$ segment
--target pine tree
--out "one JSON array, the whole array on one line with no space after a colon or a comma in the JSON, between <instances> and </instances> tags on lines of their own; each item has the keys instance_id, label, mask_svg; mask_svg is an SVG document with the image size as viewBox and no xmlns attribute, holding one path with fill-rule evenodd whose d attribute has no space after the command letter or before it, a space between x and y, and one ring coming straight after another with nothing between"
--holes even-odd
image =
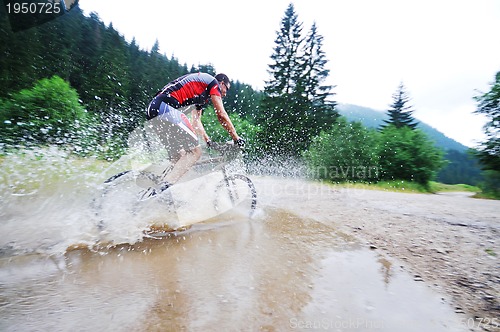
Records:
<instances>
[{"instance_id":1,"label":"pine tree","mask_svg":"<svg viewBox=\"0 0 500 332\"><path fill-rule=\"evenodd\" d=\"M294 92L298 77L301 73L299 61L297 57L300 46L303 40L301 36L302 30L302 23L298 21L298 17L295 11L293 4L289 4L281 23L281 28L277 33L277 37L275 41L276 45L274 49L274 53L270 58L275 62L270 65L268 72L274 78L266 82L265 92L271 98L280 98L284 95L289 95Z\"/></svg>"},{"instance_id":2,"label":"pine tree","mask_svg":"<svg viewBox=\"0 0 500 332\"><path fill-rule=\"evenodd\" d=\"M145 73L143 69L146 65L145 57L141 57L142 53L134 37L128 49L128 65L129 69L127 73L130 84L128 95L128 103L132 111L143 110L145 101L151 98L150 97L147 92Z\"/></svg>"},{"instance_id":3,"label":"pine tree","mask_svg":"<svg viewBox=\"0 0 500 332\"><path fill-rule=\"evenodd\" d=\"M308 147L313 137L319 133L322 127L332 124L337 116L334 103L326 101L331 94L331 86L322 85L329 72L324 67L326 63L325 55L322 49L322 37L318 33L315 23L306 38L302 38L302 24L298 19L293 4L290 4L285 12L275 43L274 52L271 57L272 62L269 66L268 72L272 78L266 82L263 99L259 114L263 129L259 138L265 152L281 155L298 156Z\"/></svg>"},{"instance_id":4,"label":"pine tree","mask_svg":"<svg viewBox=\"0 0 500 332\"><path fill-rule=\"evenodd\" d=\"M396 128L408 127L414 130L418 124L412 116L413 111L411 106L407 104L410 100L403 83L400 83L397 90L393 95L393 103L387 113L389 116L389 120L383 120L387 125L382 125L382 129L390 125L394 125Z\"/></svg>"},{"instance_id":5,"label":"pine tree","mask_svg":"<svg viewBox=\"0 0 500 332\"><path fill-rule=\"evenodd\" d=\"M302 138L299 131L304 123L304 112L300 111L304 103L300 91L297 91L297 83L302 72L302 67L299 61L298 54L303 38L301 37L302 25L298 20L293 4L289 4L281 23L275 42L274 52L271 57L273 63L269 65L268 72L272 78L266 82L260 115L260 121L264 128L259 139L265 151L275 154L284 155L296 152Z\"/></svg>"},{"instance_id":6,"label":"pine tree","mask_svg":"<svg viewBox=\"0 0 500 332\"><path fill-rule=\"evenodd\" d=\"M336 103L328 99L334 95L331 91L334 86L328 85L323 85L329 74L329 70L325 68L327 61L325 53L322 49L323 41L323 37L318 33L316 23L314 22L306 39L303 51L304 55L304 73L301 77L301 84L310 108L309 112L310 118L309 120L310 126L313 130L312 136L318 135L321 130L329 128L334 122L339 115L335 108Z\"/></svg>"},{"instance_id":7,"label":"pine tree","mask_svg":"<svg viewBox=\"0 0 500 332\"><path fill-rule=\"evenodd\" d=\"M32 86L37 81L37 69L42 65L41 61L44 61L39 56L42 45L38 42L39 36L36 29L30 29L16 33L13 33L8 22L4 6L1 6L0 15L0 53L1 51L0 60L1 65L0 70L1 77L0 84L0 96L7 96L9 91L17 91Z\"/></svg>"},{"instance_id":8,"label":"pine tree","mask_svg":"<svg viewBox=\"0 0 500 332\"><path fill-rule=\"evenodd\" d=\"M159 53L160 47L159 42L160 41L156 40L149 54L148 63L145 69L146 76L148 77L149 89L148 93L151 97L155 95L158 90L171 80L168 74L168 69L166 61L166 57Z\"/></svg>"},{"instance_id":9,"label":"pine tree","mask_svg":"<svg viewBox=\"0 0 500 332\"><path fill-rule=\"evenodd\" d=\"M103 38L105 26L100 20L96 13L91 13L88 19L83 22L81 31L82 35L81 44L86 46L78 48L77 63L77 68L72 76L72 83L79 93L80 96L86 105L90 112L95 112L102 108L99 95L101 95L100 86L97 82L100 78L97 74L101 65L99 56L102 52L103 44ZM81 17L84 17L82 13Z\"/></svg>"}]
</instances>

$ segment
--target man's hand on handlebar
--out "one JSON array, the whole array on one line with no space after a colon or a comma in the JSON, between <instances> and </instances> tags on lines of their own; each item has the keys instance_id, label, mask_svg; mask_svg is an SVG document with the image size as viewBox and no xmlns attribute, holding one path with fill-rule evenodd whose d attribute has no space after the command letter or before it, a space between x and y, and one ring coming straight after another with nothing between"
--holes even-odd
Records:
<instances>
[{"instance_id":1,"label":"man's hand on handlebar","mask_svg":"<svg viewBox=\"0 0 500 332\"><path fill-rule=\"evenodd\" d=\"M236 140L234 140L234 144L238 146L243 149L245 146L246 142L243 138L239 138Z\"/></svg>"},{"instance_id":2,"label":"man's hand on handlebar","mask_svg":"<svg viewBox=\"0 0 500 332\"><path fill-rule=\"evenodd\" d=\"M209 140L206 143L207 147L212 150L221 152L222 151L227 149L227 144L216 142Z\"/></svg>"},{"instance_id":3,"label":"man's hand on handlebar","mask_svg":"<svg viewBox=\"0 0 500 332\"><path fill-rule=\"evenodd\" d=\"M239 139L225 143L220 143L209 140L206 143L207 147L210 149L221 152L226 151L233 150L236 148L243 150L245 146L246 143L244 139L240 138Z\"/></svg>"}]
</instances>

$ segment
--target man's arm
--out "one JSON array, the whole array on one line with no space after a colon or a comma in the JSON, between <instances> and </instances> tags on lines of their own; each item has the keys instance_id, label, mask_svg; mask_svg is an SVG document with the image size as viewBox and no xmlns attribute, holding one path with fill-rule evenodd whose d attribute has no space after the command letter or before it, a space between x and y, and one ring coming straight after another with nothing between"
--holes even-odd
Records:
<instances>
[{"instance_id":1,"label":"man's arm","mask_svg":"<svg viewBox=\"0 0 500 332\"><path fill-rule=\"evenodd\" d=\"M238 141L239 137L226 111L225 111L221 97L216 95L211 95L211 99L217 116L218 120L221 124L228 132L234 141Z\"/></svg>"}]
</instances>

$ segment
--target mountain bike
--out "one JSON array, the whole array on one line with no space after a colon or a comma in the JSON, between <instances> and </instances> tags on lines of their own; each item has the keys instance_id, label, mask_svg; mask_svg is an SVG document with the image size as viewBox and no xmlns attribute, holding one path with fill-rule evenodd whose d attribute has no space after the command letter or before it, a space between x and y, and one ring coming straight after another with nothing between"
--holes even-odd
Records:
<instances>
[{"instance_id":1,"label":"mountain bike","mask_svg":"<svg viewBox=\"0 0 500 332\"><path fill-rule=\"evenodd\" d=\"M182 229L193 224L234 209L238 208L240 214L248 218L252 218L257 206L257 193L253 182L243 171L243 149L231 143L220 144L212 143L210 148L203 153L202 157L180 181L167 189L161 191L161 185L167 174L173 169L173 164L167 162L163 164L155 164L142 171L127 170L116 174L104 181L102 189L94 204L99 221L99 228L103 230L106 226L106 219L113 218L143 218L150 228L154 229L159 223L164 230L167 223L170 230ZM200 196L205 201L204 210L200 207ZM193 217L189 213L194 208L199 215ZM191 197L197 195L199 201L192 201Z\"/></svg>"}]
</instances>

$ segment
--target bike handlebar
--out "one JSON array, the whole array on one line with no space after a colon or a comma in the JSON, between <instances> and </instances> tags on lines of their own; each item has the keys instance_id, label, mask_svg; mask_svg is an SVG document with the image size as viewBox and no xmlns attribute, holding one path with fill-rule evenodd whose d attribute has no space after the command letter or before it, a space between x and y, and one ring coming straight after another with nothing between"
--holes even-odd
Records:
<instances>
[{"instance_id":1,"label":"bike handlebar","mask_svg":"<svg viewBox=\"0 0 500 332\"><path fill-rule=\"evenodd\" d=\"M224 143L215 142L211 142L208 148L207 155L208 159L202 160L196 164L202 163L203 164L209 162L230 162L230 161L242 158L244 152L244 148L238 145L231 141ZM215 158L211 152L215 152L217 156Z\"/></svg>"},{"instance_id":2,"label":"bike handlebar","mask_svg":"<svg viewBox=\"0 0 500 332\"><path fill-rule=\"evenodd\" d=\"M211 142L208 146L209 149L218 152L222 154L226 154L232 152L237 152L244 151L244 147L242 147L236 144L232 141L224 143L215 142Z\"/></svg>"}]
</instances>

